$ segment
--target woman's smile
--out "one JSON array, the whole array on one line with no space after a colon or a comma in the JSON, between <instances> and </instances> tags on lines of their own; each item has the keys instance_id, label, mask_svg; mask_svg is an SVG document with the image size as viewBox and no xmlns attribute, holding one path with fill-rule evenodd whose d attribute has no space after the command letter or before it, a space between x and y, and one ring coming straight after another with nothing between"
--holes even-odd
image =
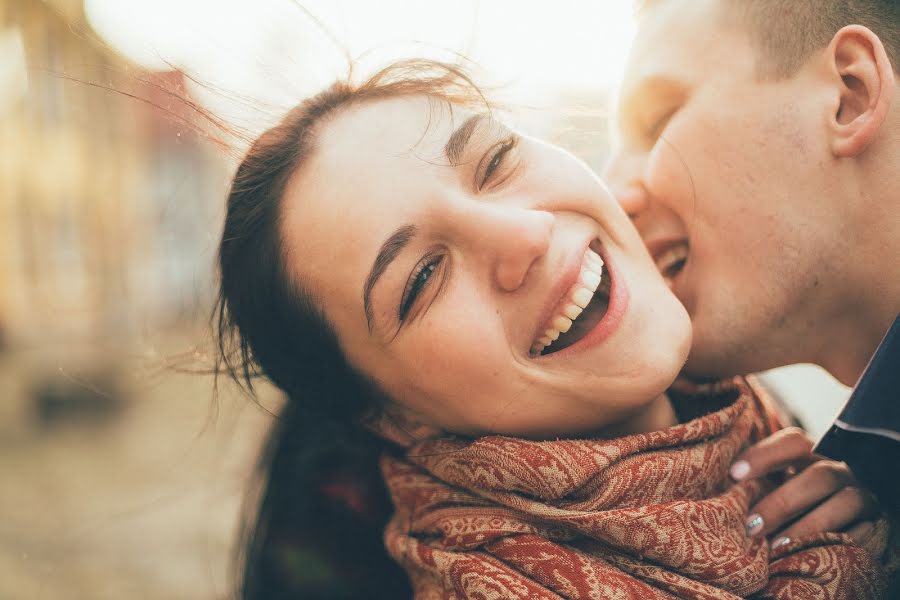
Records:
<instances>
[{"instance_id":1,"label":"woman's smile","mask_svg":"<svg viewBox=\"0 0 900 600\"><path fill-rule=\"evenodd\" d=\"M569 290L559 305L561 309L551 322L551 326L532 348L532 354L535 358L552 357L559 359L569 357L601 343L615 332L627 310L628 292L626 282L615 275L615 260L606 253L600 240L593 240L585 252L577 281Z\"/></svg>"},{"instance_id":2,"label":"woman's smile","mask_svg":"<svg viewBox=\"0 0 900 600\"><path fill-rule=\"evenodd\" d=\"M570 277L566 277L560 282L563 288L568 288L562 298L558 300L550 318L538 329L539 333L533 342L530 350L532 355L551 354L571 345L581 338L587 330L583 325L584 319L578 320L596 296L603 296L605 290L598 291L603 280L603 261L597 253L588 248L585 249L576 273L575 282L569 285Z\"/></svg>"}]
</instances>

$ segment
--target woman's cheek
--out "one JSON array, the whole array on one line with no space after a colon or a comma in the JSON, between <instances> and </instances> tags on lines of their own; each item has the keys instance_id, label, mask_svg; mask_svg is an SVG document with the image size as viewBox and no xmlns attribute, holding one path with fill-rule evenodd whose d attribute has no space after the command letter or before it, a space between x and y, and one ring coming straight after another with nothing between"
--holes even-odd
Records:
<instances>
[{"instance_id":1,"label":"woman's cheek","mask_svg":"<svg viewBox=\"0 0 900 600\"><path fill-rule=\"evenodd\" d=\"M447 397L459 395L470 398L473 393L483 394L485 390L496 388L512 359L506 339L502 332L490 331L491 327L478 327L478 316L471 315L466 318L433 321L422 328L421 342L413 355L412 364L436 395Z\"/></svg>"}]
</instances>

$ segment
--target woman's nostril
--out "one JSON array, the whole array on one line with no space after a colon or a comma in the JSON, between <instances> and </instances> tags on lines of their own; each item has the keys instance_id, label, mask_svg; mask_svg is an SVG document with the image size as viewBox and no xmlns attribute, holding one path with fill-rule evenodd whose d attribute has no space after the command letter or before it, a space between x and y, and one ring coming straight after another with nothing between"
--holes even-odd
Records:
<instances>
[{"instance_id":1,"label":"woman's nostril","mask_svg":"<svg viewBox=\"0 0 900 600\"><path fill-rule=\"evenodd\" d=\"M509 262L500 265L497 270L497 281L501 289L508 292L516 291L521 286L524 281L527 270Z\"/></svg>"},{"instance_id":2,"label":"woman's nostril","mask_svg":"<svg viewBox=\"0 0 900 600\"><path fill-rule=\"evenodd\" d=\"M550 246L556 219L554 214L545 210L525 209L518 207L493 207L488 213L493 217L482 222L488 227L480 229L478 237L474 238L478 252L486 252L493 264L493 276L498 286L505 291L514 291L523 285L533 264L546 254Z\"/></svg>"},{"instance_id":3,"label":"woman's nostril","mask_svg":"<svg viewBox=\"0 0 900 600\"><path fill-rule=\"evenodd\" d=\"M535 238L523 244L524 239L517 242L513 240L507 240L508 245L501 254L496 269L496 276L497 282L502 289L509 292L517 290L525 283L532 268L546 253L549 247L549 235L541 239Z\"/></svg>"}]
</instances>

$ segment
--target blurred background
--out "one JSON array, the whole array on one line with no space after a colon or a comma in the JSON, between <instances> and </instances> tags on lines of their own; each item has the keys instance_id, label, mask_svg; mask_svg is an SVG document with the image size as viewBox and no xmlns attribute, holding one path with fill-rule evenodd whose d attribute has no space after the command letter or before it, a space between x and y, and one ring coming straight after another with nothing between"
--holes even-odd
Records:
<instances>
[{"instance_id":1,"label":"blurred background","mask_svg":"<svg viewBox=\"0 0 900 600\"><path fill-rule=\"evenodd\" d=\"M258 407L225 382L215 395L212 378L203 372L210 364L208 322L215 281L213 264L228 179L245 140L278 119L285 109L346 72L347 56L373 67L395 57L465 55L481 66L484 84L496 85L519 127L569 148L598 170L606 157L608 102L619 78L634 29L629 3L618 0L575 0L552 3L505 0L451 2L383 0L0 0L0 470L0 599L226 598L231 584L230 560L240 507L259 444L280 399L274 391L263 389ZM848 392L813 367L791 367L765 376L814 434L822 433ZM227 124L227 131L210 124L207 113Z\"/></svg>"}]
</instances>

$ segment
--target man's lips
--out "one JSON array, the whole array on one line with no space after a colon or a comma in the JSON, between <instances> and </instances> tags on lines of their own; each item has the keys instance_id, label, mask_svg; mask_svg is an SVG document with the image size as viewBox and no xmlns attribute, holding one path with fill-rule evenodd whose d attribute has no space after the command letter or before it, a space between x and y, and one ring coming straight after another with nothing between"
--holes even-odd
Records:
<instances>
[{"instance_id":1,"label":"man's lips","mask_svg":"<svg viewBox=\"0 0 900 600\"><path fill-rule=\"evenodd\" d=\"M670 238L646 242L647 248L657 268L671 288L675 279L685 266L689 256L689 245L687 240L683 238Z\"/></svg>"}]
</instances>

